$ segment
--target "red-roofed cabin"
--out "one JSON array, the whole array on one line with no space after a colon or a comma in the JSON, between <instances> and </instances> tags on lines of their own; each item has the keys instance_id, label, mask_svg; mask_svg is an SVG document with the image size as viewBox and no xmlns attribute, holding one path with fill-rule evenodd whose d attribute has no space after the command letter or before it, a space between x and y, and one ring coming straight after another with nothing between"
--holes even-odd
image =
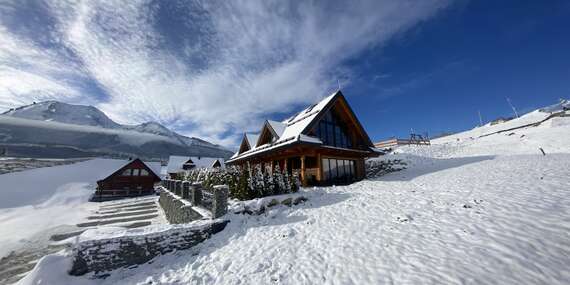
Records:
<instances>
[{"instance_id":1,"label":"red-roofed cabin","mask_svg":"<svg viewBox=\"0 0 570 285\"><path fill-rule=\"evenodd\" d=\"M160 177L140 159L134 159L102 180L97 181L97 189L93 200L108 200L125 197L131 197L147 195L154 193L154 185L161 181Z\"/></svg>"}]
</instances>

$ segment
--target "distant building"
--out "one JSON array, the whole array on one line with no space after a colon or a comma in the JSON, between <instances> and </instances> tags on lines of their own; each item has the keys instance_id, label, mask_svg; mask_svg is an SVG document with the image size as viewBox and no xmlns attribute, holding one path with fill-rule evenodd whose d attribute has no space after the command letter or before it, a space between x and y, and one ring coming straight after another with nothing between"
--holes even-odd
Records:
<instances>
[{"instance_id":1,"label":"distant building","mask_svg":"<svg viewBox=\"0 0 570 285\"><path fill-rule=\"evenodd\" d=\"M512 120L512 118L511 118L500 117L490 122L490 125L494 125L507 122L508 121Z\"/></svg>"},{"instance_id":2,"label":"distant building","mask_svg":"<svg viewBox=\"0 0 570 285\"><path fill-rule=\"evenodd\" d=\"M162 180L160 178L156 172L160 169L160 163L146 163L137 158L128 162L118 161L118 167L114 169L109 169L110 174L97 181L97 188L94 196L92 200L97 201L101 201L127 197L133 197L154 194L154 185ZM149 164L158 164L156 165L149 166Z\"/></svg>"},{"instance_id":3,"label":"distant building","mask_svg":"<svg viewBox=\"0 0 570 285\"><path fill-rule=\"evenodd\" d=\"M166 169L166 174L171 177L175 177L178 173L182 173L194 169L200 169L207 168L205 169L216 168L225 168L225 160L222 158L200 157L179 156L170 156Z\"/></svg>"},{"instance_id":4,"label":"distant building","mask_svg":"<svg viewBox=\"0 0 570 285\"><path fill-rule=\"evenodd\" d=\"M390 148L399 146L404 145L430 145L431 143L429 138L427 134L423 135L417 134L410 134L410 138L409 139L405 139L393 138L386 140L374 143L374 146L379 149L390 149Z\"/></svg>"},{"instance_id":5,"label":"distant building","mask_svg":"<svg viewBox=\"0 0 570 285\"><path fill-rule=\"evenodd\" d=\"M235 165L250 165L259 164L263 165L262 169L279 167L290 175L294 172L299 174L301 181L303 185L321 185L344 184L363 179L365 175L365 159L369 157L375 157L379 155L366 132L341 92L337 91L316 104L309 107L290 118L281 122L267 120L262 126L259 134L244 134L239 150L225 163Z\"/></svg>"}]
</instances>

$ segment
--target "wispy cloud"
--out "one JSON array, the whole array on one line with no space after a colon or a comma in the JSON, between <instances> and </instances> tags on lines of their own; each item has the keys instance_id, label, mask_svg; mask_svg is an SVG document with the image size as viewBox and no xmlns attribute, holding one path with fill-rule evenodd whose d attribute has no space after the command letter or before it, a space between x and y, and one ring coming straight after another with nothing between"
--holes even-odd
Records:
<instances>
[{"instance_id":1,"label":"wispy cloud","mask_svg":"<svg viewBox=\"0 0 570 285\"><path fill-rule=\"evenodd\" d=\"M54 98L64 101L92 102L121 123L138 123L149 120L158 121L185 133L227 144L234 144L238 133L244 130L255 130L263 117L271 113L291 111L293 107L316 100L333 89L339 74L351 73L341 64L368 48L382 45L395 35L430 17L448 4L446 0L416 1L357 1L351 2L265 1L53 1L43 2L36 24L49 20L45 41L38 43L31 27L24 30L15 29L14 21L26 21L20 12L30 8L31 3L18 1L0 5L0 23L0 109L36 100ZM95 92L85 84L97 86Z\"/></svg>"}]
</instances>

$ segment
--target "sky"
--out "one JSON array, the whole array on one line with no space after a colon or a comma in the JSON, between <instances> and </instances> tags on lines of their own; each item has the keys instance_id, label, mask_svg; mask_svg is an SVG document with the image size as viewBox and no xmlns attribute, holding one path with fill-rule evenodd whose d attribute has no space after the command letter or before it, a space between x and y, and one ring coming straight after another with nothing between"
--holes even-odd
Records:
<instances>
[{"instance_id":1,"label":"sky","mask_svg":"<svg viewBox=\"0 0 570 285\"><path fill-rule=\"evenodd\" d=\"M394 136L407 137L410 132L436 134L474 128L479 122L478 111L485 121L513 115L507 97L521 114L570 96L570 1L479 1L451 0L289 1L120 1L0 0L0 111L38 101L51 100L96 106L118 123L138 124L148 121L156 121L185 135L198 137L233 148L238 144L243 132L258 132L264 119L282 120L340 88L374 142Z\"/></svg>"}]
</instances>

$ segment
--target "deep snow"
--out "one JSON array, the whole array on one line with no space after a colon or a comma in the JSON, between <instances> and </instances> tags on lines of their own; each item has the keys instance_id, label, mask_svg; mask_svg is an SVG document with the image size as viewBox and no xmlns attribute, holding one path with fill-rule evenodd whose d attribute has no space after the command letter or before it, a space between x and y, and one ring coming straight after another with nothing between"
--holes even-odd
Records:
<instances>
[{"instance_id":1,"label":"deep snow","mask_svg":"<svg viewBox=\"0 0 570 285\"><path fill-rule=\"evenodd\" d=\"M37 284L40 280L62 284L292 284L382 284L386 283L431 284L568 284L570 257L570 129L569 118L557 118L557 123L549 122L539 126L514 131L514 135L500 134L479 138L477 134L494 132L498 126L488 126L434 141L432 146L404 147L381 159L405 159L408 169L345 186L303 189L303 195L309 199L306 203L292 207L278 206L259 216L229 214L230 223L225 230L192 250L162 256L139 268L115 270L107 279L90 280L89 276L69 277L64 272L69 262L69 253L47 256L20 284ZM534 118L525 117L510 122L503 127L529 120ZM537 147L541 147L548 153L544 156Z\"/></svg>"},{"instance_id":2,"label":"deep snow","mask_svg":"<svg viewBox=\"0 0 570 285\"><path fill-rule=\"evenodd\" d=\"M41 168L0 175L0 193L4 198L0 200L0 226L2 230L0 237L0 258L6 255L11 251L23 247L31 247L39 240L45 240L55 228L74 225L84 220L99 205L95 203L88 203L89 198L93 193L96 186L96 181L110 174L128 162L127 160L104 159L95 159L74 164ZM148 163L155 172L160 173L160 163Z\"/></svg>"}]
</instances>

